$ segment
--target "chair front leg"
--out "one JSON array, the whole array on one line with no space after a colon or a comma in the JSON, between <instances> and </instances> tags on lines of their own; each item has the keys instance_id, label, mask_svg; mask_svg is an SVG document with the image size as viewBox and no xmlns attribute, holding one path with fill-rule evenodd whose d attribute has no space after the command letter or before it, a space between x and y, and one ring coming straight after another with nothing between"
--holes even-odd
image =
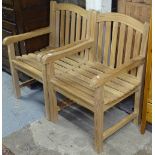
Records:
<instances>
[{"instance_id":1,"label":"chair front leg","mask_svg":"<svg viewBox=\"0 0 155 155\"><path fill-rule=\"evenodd\" d=\"M21 95L19 81L19 79L17 71L12 61L14 58L15 60L15 53L14 44L10 44L9 46L8 44L8 51L9 59L10 67L12 76L13 90L14 88L16 98L19 98Z\"/></svg>"},{"instance_id":2,"label":"chair front leg","mask_svg":"<svg viewBox=\"0 0 155 155\"><path fill-rule=\"evenodd\" d=\"M103 148L103 125L104 125L103 123L104 119L104 115L102 110L98 108L96 108L94 114L94 123L95 137L94 141L95 143L95 149L98 153L102 152Z\"/></svg>"},{"instance_id":3,"label":"chair front leg","mask_svg":"<svg viewBox=\"0 0 155 155\"><path fill-rule=\"evenodd\" d=\"M20 89L19 78L18 73L15 67L14 68L14 64L10 63L11 69L12 78L13 88L15 92L15 95L17 99L21 97L21 93Z\"/></svg>"},{"instance_id":4,"label":"chair front leg","mask_svg":"<svg viewBox=\"0 0 155 155\"><path fill-rule=\"evenodd\" d=\"M43 75L43 80L42 78L43 82L43 86L44 96L45 108L45 112L46 118L50 121L51 121L50 110L50 103L49 99L48 84L48 72L47 67L45 64L43 67L43 73L42 71Z\"/></svg>"},{"instance_id":5,"label":"chair front leg","mask_svg":"<svg viewBox=\"0 0 155 155\"><path fill-rule=\"evenodd\" d=\"M139 87L138 91L135 92L134 103L134 112L135 112L137 116L136 117L133 121L135 125L138 125L139 123L139 112L141 97L141 87Z\"/></svg>"},{"instance_id":6,"label":"chair front leg","mask_svg":"<svg viewBox=\"0 0 155 155\"><path fill-rule=\"evenodd\" d=\"M46 113L48 120L53 121L51 122L56 122L58 118L58 111L57 104L56 91L55 91L53 86L51 82L50 81L51 79L54 75L54 64L52 63L47 63L49 64L45 64L43 70L44 91L45 101L45 105Z\"/></svg>"},{"instance_id":7,"label":"chair front leg","mask_svg":"<svg viewBox=\"0 0 155 155\"><path fill-rule=\"evenodd\" d=\"M94 138L95 145L95 149L98 153L102 152L103 148L103 124L104 126L103 122L104 120L103 105L103 95L104 97L103 90L104 90L103 87L100 87L99 89L98 87L95 93L95 100L94 115L94 124L95 140Z\"/></svg>"},{"instance_id":8,"label":"chair front leg","mask_svg":"<svg viewBox=\"0 0 155 155\"><path fill-rule=\"evenodd\" d=\"M52 84L51 82L49 85L49 91L50 105L51 120L51 121L55 123L58 119L58 110L57 101L56 92L53 85Z\"/></svg>"}]
</instances>

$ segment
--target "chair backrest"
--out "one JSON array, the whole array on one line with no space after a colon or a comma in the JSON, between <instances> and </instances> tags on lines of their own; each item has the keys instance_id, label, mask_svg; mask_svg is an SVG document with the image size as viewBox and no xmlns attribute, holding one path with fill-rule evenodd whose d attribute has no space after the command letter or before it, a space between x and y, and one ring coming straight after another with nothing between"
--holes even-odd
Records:
<instances>
[{"instance_id":1,"label":"chair backrest","mask_svg":"<svg viewBox=\"0 0 155 155\"><path fill-rule=\"evenodd\" d=\"M100 14L101 13L97 14L96 23L95 39L96 45L96 51L95 56L96 54L96 60L104 64L113 68L115 68L128 61L134 57L139 56L139 55L144 56L146 55L147 42L148 36L148 31L149 27L147 23L143 24L137 20L129 16L123 14L115 13L110 13ZM137 70L133 70L135 71L132 71L132 74L137 75Z\"/></svg>"},{"instance_id":2,"label":"chair backrest","mask_svg":"<svg viewBox=\"0 0 155 155\"><path fill-rule=\"evenodd\" d=\"M87 38L89 38L90 32L91 12L84 9L78 6L72 4L66 3L57 3L53 1L51 1L50 4L50 22L51 32L50 36L49 43L52 47L60 47L76 41L81 40Z\"/></svg>"}]
</instances>

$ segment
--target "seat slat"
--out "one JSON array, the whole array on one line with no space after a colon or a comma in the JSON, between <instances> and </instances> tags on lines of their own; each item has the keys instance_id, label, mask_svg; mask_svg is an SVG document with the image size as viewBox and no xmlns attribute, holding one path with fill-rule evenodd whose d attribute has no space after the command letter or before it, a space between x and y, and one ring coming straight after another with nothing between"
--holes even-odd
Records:
<instances>
[{"instance_id":1,"label":"seat slat","mask_svg":"<svg viewBox=\"0 0 155 155\"><path fill-rule=\"evenodd\" d=\"M135 77L131 75L124 73L126 74L123 74L119 76L118 77L118 78L128 82L129 83L134 84L132 85L137 85L139 82L139 80Z\"/></svg>"},{"instance_id":2,"label":"seat slat","mask_svg":"<svg viewBox=\"0 0 155 155\"><path fill-rule=\"evenodd\" d=\"M27 55L17 56L16 59L25 63L28 65L35 67L34 68L39 70L40 72L42 69L42 64L41 64L38 62L36 56L35 58L35 54L30 54L32 55L29 54Z\"/></svg>"},{"instance_id":3,"label":"seat slat","mask_svg":"<svg viewBox=\"0 0 155 155\"><path fill-rule=\"evenodd\" d=\"M78 78L89 84L90 84L90 79L87 77L80 74L79 74L75 71L70 70L70 71L67 72L72 75L79 76L76 78Z\"/></svg>"},{"instance_id":4,"label":"seat slat","mask_svg":"<svg viewBox=\"0 0 155 155\"><path fill-rule=\"evenodd\" d=\"M77 71L81 74L89 78L90 79L92 79L95 75L85 69L81 66L79 67L81 68L76 68L75 72L76 71Z\"/></svg>"},{"instance_id":5,"label":"seat slat","mask_svg":"<svg viewBox=\"0 0 155 155\"><path fill-rule=\"evenodd\" d=\"M127 87L132 89L134 85L125 81L122 80L118 78L116 78L111 81L115 83L116 83L122 86L127 86Z\"/></svg>"},{"instance_id":6,"label":"seat slat","mask_svg":"<svg viewBox=\"0 0 155 155\"><path fill-rule=\"evenodd\" d=\"M68 84L65 83L67 82L61 82L63 81L53 78L55 79L51 79L51 82L55 85L64 90L72 94L73 95L78 94L78 97L83 100L87 102L89 104L93 105L93 98L91 96L84 93L81 93L83 92L75 88Z\"/></svg>"},{"instance_id":7,"label":"seat slat","mask_svg":"<svg viewBox=\"0 0 155 155\"><path fill-rule=\"evenodd\" d=\"M104 103L105 105L109 103L114 100L116 100L119 96L106 89L105 88L104 97Z\"/></svg>"},{"instance_id":8,"label":"seat slat","mask_svg":"<svg viewBox=\"0 0 155 155\"><path fill-rule=\"evenodd\" d=\"M123 93L119 91L117 91L117 90L110 87L106 85L104 87L105 91L109 91L116 96L121 97L119 96L123 95Z\"/></svg>"},{"instance_id":9,"label":"seat slat","mask_svg":"<svg viewBox=\"0 0 155 155\"><path fill-rule=\"evenodd\" d=\"M114 82L107 82L106 86L108 86L120 92L125 93L127 90L128 88L130 90L132 88L130 88L126 86L126 87L118 84Z\"/></svg>"},{"instance_id":10,"label":"seat slat","mask_svg":"<svg viewBox=\"0 0 155 155\"><path fill-rule=\"evenodd\" d=\"M91 96L93 96L93 91L92 91L86 87L85 87L81 84L74 80L69 76L65 75L61 76L56 76L57 79L59 79L69 85L70 85L76 89L80 90L85 93Z\"/></svg>"},{"instance_id":11,"label":"seat slat","mask_svg":"<svg viewBox=\"0 0 155 155\"><path fill-rule=\"evenodd\" d=\"M79 64L79 63L73 60L68 58L69 57L65 57L64 59L63 57L63 61L64 61L72 65L76 65Z\"/></svg>"},{"instance_id":12,"label":"seat slat","mask_svg":"<svg viewBox=\"0 0 155 155\"><path fill-rule=\"evenodd\" d=\"M65 67L65 68L72 69L73 67L73 66L61 60L57 61L55 63Z\"/></svg>"}]
</instances>

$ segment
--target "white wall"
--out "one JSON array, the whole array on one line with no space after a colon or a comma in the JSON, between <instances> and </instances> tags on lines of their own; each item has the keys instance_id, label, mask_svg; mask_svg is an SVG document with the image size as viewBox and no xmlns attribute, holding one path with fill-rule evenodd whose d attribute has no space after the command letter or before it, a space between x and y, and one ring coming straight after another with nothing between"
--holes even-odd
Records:
<instances>
[{"instance_id":1,"label":"white wall","mask_svg":"<svg viewBox=\"0 0 155 155\"><path fill-rule=\"evenodd\" d=\"M90 10L95 10L101 12L111 12L111 10L112 0L86 0L86 9L88 10L92 9Z\"/></svg>"}]
</instances>

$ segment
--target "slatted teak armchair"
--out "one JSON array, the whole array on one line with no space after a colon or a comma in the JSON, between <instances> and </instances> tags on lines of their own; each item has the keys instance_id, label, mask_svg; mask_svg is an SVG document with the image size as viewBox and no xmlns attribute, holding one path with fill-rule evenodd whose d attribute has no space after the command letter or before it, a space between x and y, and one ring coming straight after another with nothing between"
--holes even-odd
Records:
<instances>
[{"instance_id":1,"label":"slatted teak armchair","mask_svg":"<svg viewBox=\"0 0 155 155\"><path fill-rule=\"evenodd\" d=\"M145 60L148 35L148 23L143 24L131 17L122 14L114 13L108 13L106 14L98 14L96 18L96 24L93 31L94 31L91 36L91 40L93 40L92 46L85 45L85 49L89 49L88 55L87 59L83 59L76 57L66 58L71 55L84 49L77 49L72 47L62 51L56 53L50 57L50 62L54 63L59 60L62 63L58 63L56 67L60 69L51 71L49 75L50 77L49 91L51 103L52 113L52 120L55 121L58 119L58 112L56 106L57 106L56 93L57 92L61 93L74 101L78 104L90 110L94 113L94 136L95 148L97 152L102 152L102 142L108 137L132 120L137 124L138 122L139 108L143 74ZM114 106L122 100L133 94L135 94L134 105L134 111L119 122L103 132L104 120L104 113L110 108ZM45 63L48 63L48 58L44 58ZM69 68L65 71L63 67ZM63 59L67 60L63 63Z\"/></svg>"},{"instance_id":2,"label":"slatted teak armchair","mask_svg":"<svg viewBox=\"0 0 155 155\"><path fill-rule=\"evenodd\" d=\"M22 34L17 35L13 36L7 37L3 40L3 44L7 45L8 47L8 52L11 69L12 76L14 89L15 90L15 94L17 98L21 96L20 89L21 85L19 84L19 80L17 72L18 70L28 75L34 79L39 81L44 84L43 85L44 92L45 108L47 118L50 120L50 110L48 93L47 84L48 71L46 70L47 64L43 64L41 60L43 56L52 53L52 49L56 49L53 51L60 51L65 49L69 47L75 46L81 39L84 44L84 40L88 39L90 35L91 16L91 12L85 10L75 5L74 5L67 3L62 3L57 4L57 3L51 1L50 6L50 23L48 27L43 28ZM40 36L45 34L49 34L49 46L36 52L27 54L28 55L16 56L15 54L14 43L26 40L35 37ZM83 55L85 54L81 53L81 57L85 56ZM67 60L63 60L64 62Z\"/></svg>"}]
</instances>

